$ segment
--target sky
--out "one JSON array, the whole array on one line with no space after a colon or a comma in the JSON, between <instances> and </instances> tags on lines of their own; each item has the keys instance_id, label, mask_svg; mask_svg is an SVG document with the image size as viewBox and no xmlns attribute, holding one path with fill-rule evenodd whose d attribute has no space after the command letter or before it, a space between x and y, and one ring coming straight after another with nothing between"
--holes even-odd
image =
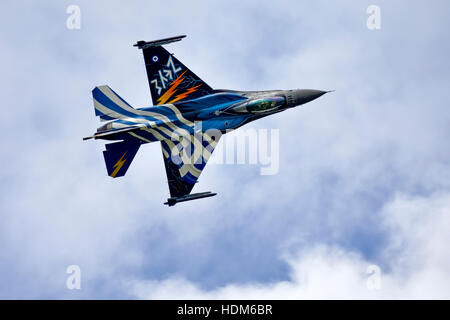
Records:
<instances>
[{"instance_id":1,"label":"sky","mask_svg":"<svg viewBox=\"0 0 450 320\"><path fill-rule=\"evenodd\" d=\"M450 173L449 47L447 18L450 7L448 1L339 1L130 1L3 1L0 5L0 44L2 113L0 203L0 299L262 299L450 299ZM152 40L186 33L187 38L166 47L213 88L247 90L311 88L336 91L303 106L259 120L240 129L279 129L279 173L261 176L260 166L252 164L207 164L194 191L215 191L217 196L167 207L162 204L169 195L159 143L142 146L125 177L114 180L107 176L102 155L102 141L81 141L101 126L94 113L91 91L97 85L108 85L135 108L152 105L141 51L131 46L138 40ZM371 4L380 7L381 29L367 28L367 9ZM80 7L80 29L67 29L68 6ZM68 266L79 266L81 289L67 288Z\"/></svg>"}]
</instances>

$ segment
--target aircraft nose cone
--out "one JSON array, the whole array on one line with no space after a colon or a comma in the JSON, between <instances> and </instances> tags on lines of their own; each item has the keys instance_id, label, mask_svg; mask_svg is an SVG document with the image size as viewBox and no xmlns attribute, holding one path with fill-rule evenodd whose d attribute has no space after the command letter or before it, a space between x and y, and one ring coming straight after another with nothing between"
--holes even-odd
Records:
<instances>
[{"instance_id":1,"label":"aircraft nose cone","mask_svg":"<svg viewBox=\"0 0 450 320\"><path fill-rule=\"evenodd\" d=\"M303 89L301 90L295 90L294 97L295 95L295 101L296 105L300 105L309 102L318 98L326 93L326 91L317 90L309 89Z\"/></svg>"},{"instance_id":2,"label":"aircraft nose cone","mask_svg":"<svg viewBox=\"0 0 450 320\"><path fill-rule=\"evenodd\" d=\"M293 90L291 91L287 94L288 106L289 107L297 106L309 102L318 98L328 92L328 91L317 90L311 89L300 89L298 90Z\"/></svg>"}]
</instances>

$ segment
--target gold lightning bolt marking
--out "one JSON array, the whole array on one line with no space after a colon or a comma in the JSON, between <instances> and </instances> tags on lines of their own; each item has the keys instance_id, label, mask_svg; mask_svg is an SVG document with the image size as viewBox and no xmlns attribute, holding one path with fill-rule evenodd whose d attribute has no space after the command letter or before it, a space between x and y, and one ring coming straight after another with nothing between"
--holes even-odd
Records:
<instances>
[{"instance_id":1,"label":"gold lightning bolt marking","mask_svg":"<svg viewBox=\"0 0 450 320\"><path fill-rule=\"evenodd\" d=\"M115 164L115 165L112 167L116 169L109 175L114 178L120 170L124 164L127 160L128 159L123 159L127 152L126 150L125 152L122 156Z\"/></svg>"}]
</instances>

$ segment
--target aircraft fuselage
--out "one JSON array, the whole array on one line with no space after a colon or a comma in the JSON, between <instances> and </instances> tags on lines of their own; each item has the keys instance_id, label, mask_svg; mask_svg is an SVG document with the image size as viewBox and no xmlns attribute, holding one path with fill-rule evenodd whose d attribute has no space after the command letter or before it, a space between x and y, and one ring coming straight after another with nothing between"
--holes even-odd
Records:
<instances>
[{"instance_id":1,"label":"aircraft fuselage","mask_svg":"<svg viewBox=\"0 0 450 320\"><path fill-rule=\"evenodd\" d=\"M238 128L247 123L303 104L313 100L326 93L326 91L303 89L293 90L250 91L215 90L213 94L193 100L195 107L186 106L186 102L153 106L135 109L141 114L134 114L127 118L114 120L98 128L94 138L108 140L124 140L130 135L126 129L142 128L135 135L139 135L142 144L167 139L164 135L155 134L155 131L161 131L179 128L179 132L173 131L174 140L184 130L191 135L200 124L203 130L218 130L222 133ZM237 100L223 102L202 107L202 101L207 101L214 97L221 95L233 95Z\"/></svg>"}]
</instances>

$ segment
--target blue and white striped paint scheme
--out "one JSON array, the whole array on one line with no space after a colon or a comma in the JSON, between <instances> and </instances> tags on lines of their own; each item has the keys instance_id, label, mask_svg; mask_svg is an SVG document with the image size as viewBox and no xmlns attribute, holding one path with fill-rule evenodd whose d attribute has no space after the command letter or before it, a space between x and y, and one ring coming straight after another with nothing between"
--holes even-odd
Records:
<instances>
[{"instance_id":1,"label":"blue and white striped paint scheme","mask_svg":"<svg viewBox=\"0 0 450 320\"><path fill-rule=\"evenodd\" d=\"M185 35L150 41L138 41L134 46L142 51L144 58L153 106L144 108L134 108L107 86L97 86L93 91L95 114L108 123L100 127L94 135L82 139L101 139L115 142L107 143L103 152L108 175L114 178L124 176L141 144L160 141L169 189L171 196L165 204L172 206L176 203L213 196L215 193L207 192L191 194L193 188L218 142L222 134L255 120L299 106L318 98L329 91L307 89L285 90L249 91L214 89L199 77L162 46L183 39Z\"/></svg>"},{"instance_id":2,"label":"blue and white striped paint scheme","mask_svg":"<svg viewBox=\"0 0 450 320\"><path fill-rule=\"evenodd\" d=\"M109 134L117 131L120 138L125 140L136 139L143 143L161 141L163 153L166 159L174 159L183 180L189 183L195 183L217 144L219 139L213 140L206 132L198 132L194 135L195 123L185 119L175 104L169 104L154 106L150 108L136 109L131 106L108 86L97 86L93 91L95 114L105 121L113 120L103 126L96 136L101 136L104 130Z\"/></svg>"}]
</instances>

